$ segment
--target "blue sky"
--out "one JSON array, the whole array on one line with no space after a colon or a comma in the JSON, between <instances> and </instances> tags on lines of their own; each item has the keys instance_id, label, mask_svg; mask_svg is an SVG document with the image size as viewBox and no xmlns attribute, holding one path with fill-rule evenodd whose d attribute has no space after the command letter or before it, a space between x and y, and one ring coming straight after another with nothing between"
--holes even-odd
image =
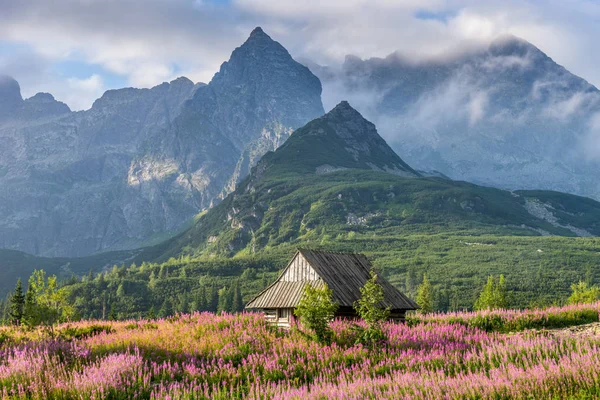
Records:
<instances>
[{"instance_id":1,"label":"blue sky","mask_svg":"<svg viewBox=\"0 0 600 400\"><path fill-rule=\"evenodd\" d=\"M364 57L384 56L395 51L416 58L443 56L471 43L484 43L504 33L511 33L532 42L565 67L596 85L600 85L600 56L595 38L600 37L600 2L595 0L546 1L428 0L304 0L85 0L54 0L49 8L47 0L0 2L0 73L12 75L20 82L24 96L28 97L40 91L50 92L74 109L86 109L107 89L129 86L149 87L184 75L195 81L209 81L234 48L240 45L254 27L258 25L287 48L294 57L328 65L337 65L348 53Z\"/></svg>"}]
</instances>

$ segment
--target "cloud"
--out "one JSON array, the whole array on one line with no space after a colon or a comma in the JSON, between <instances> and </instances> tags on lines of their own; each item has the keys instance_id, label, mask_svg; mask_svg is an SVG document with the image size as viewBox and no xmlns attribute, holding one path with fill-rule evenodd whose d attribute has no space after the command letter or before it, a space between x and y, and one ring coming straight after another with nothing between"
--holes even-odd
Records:
<instances>
[{"instance_id":1,"label":"cloud","mask_svg":"<svg viewBox=\"0 0 600 400\"><path fill-rule=\"evenodd\" d=\"M73 110L81 110L87 108L88 104L101 96L105 90L104 82L101 76L95 74L85 79L70 78L66 81L68 89L68 93L64 93L61 89L57 94L57 98L71 106Z\"/></svg>"},{"instance_id":2,"label":"cloud","mask_svg":"<svg viewBox=\"0 0 600 400\"><path fill-rule=\"evenodd\" d=\"M583 142L583 152L588 160L600 160L600 113L596 113L592 118L589 123L589 129L587 134Z\"/></svg>"},{"instance_id":3,"label":"cloud","mask_svg":"<svg viewBox=\"0 0 600 400\"><path fill-rule=\"evenodd\" d=\"M501 33L511 33L529 40L574 72L600 85L600 54L596 50L595 38L600 35L600 4L584 0L574 0L567 3L557 0L538 1L444 0L333 0L325 2L314 0L233 0L225 2L203 0L55 0L50 7L47 0L26 0L14 2L0 2L0 43L20 44L31 49L31 54L20 56L41 59L43 75L58 84L71 77L47 73L54 63L72 60L121 76L132 86L149 87L185 73L194 81L209 81L234 48L240 45L254 26L260 25L273 37L281 42L297 58L310 59L321 64L340 64L348 53L365 58L387 55L395 51L412 60L426 59L448 53L448 49L471 48ZM35 87L41 87L34 77L22 73L19 80L26 90L36 91ZM5 55L0 45L0 60Z\"/></svg>"}]
</instances>

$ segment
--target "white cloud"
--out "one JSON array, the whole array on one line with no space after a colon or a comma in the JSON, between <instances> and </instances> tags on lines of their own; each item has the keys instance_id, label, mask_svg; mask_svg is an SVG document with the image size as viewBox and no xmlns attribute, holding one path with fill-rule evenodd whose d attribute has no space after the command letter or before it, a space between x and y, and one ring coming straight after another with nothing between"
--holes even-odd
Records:
<instances>
[{"instance_id":1,"label":"white cloud","mask_svg":"<svg viewBox=\"0 0 600 400\"><path fill-rule=\"evenodd\" d=\"M92 104L94 100L100 97L106 89L102 77L96 74L82 79L73 77L48 83L40 86L38 91L42 91L52 93L56 99L69 105L71 109L76 111L86 109Z\"/></svg>"},{"instance_id":2,"label":"white cloud","mask_svg":"<svg viewBox=\"0 0 600 400\"><path fill-rule=\"evenodd\" d=\"M193 80L209 81L235 47L240 45L254 26L260 25L275 39L280 41L297 58L307 58L322 64L339 64L347 53L365 57L385 56L395 51L411 59L421 59L448 54L448 49L468 48L503 33L512 33L532 42L572 71L600 86L600 55L595 38L600 37L600 4L586 0L562 1L558 0L534 1L509 0L501 2L488 0L312 0L234 0L225 6L205 0L55 0L49 8L47 0L30 0L19 2L0 2L0 41L26 44L48 63L73 60L89 63L126 78L129 85L149 87L188 72ZM419 11L427 11L438 18L415 18ZM20 82L25 87L33 87L38 83Z\"/></svg>"},{"instance_id":3,"label":"white cloud","mask_svg":"<svg viewBox=\"0 0 600 400\"><path fill-rule=\"evenodd\" d=\"M588 160L600 160L600 113L597 113L590 121L589 126L589 130L587 136L583 142L583 151L586 156Z\"/></svg>"}]
</instances>

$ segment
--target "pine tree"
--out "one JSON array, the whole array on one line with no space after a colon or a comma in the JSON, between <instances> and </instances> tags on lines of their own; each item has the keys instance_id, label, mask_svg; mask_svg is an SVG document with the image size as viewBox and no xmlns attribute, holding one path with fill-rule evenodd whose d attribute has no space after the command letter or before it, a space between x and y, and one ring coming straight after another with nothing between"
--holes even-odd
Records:
<instances>
[{"instance_id":1,"label":"pine tree","mask_svg":"<svg viewBox=\"0 0 600 400\"><path fill-rule=\"evenodd\" d=\"M36 302L35 295L33 288L29 285L25 295L25 298L23 314L23 323L29 326L36 326L39 322L38 310Z\"/></svg>"},{"instance_id":2,"label":"pine tree","mask_svg":"<svg viewBox=\"0 0 600 400\"><path fill-rule=\"evenodd\" d=\"M367 329L363 331L358 340L359 342L373 346L376 342L386 339L380 324L390 316L390 308L383 305L384 299L383 287L377 281L377 275L372 269L370 272L370 278L360 290L361 296L354 304L354 308L359 316L367 323Z\"/></svg>"},{"instance_id":3,"label":"pine tree","mask_svg":"<svg viewBox=\"0 0 600 400\"><path fill-rule=\"evenodd\" d=\"M159 311L158 316L160 318L165 318L173 315L174 314L172 301L169 299L165 299Z\"/></svg>"},{"instance_id":4,"label":"pine tree","mask_svg":"<svg viewBox=\"0 0 600 400\"><path fill-rule=\"evenodd\" d=\"M586 282L580 281L579 283L571 285L572 293L568 300L569 304L573 304L592 303L596 302L600 297L600 288L597 286L589 286Z\"/></svg>"},{"instance_id":5,"label":"pine tree","mask_svg":"<svg viewBox=\"0 0 600 400\"><path fill-rule=\"evenodd\" d=\"M459 303L460 295L458 287L454 286L451 288L451 292L449 298L449 311L454 312L459 311Z\"/></svg>"},{"instance_id":6,"label":"pine tree","mask_svg":"<svg viewBox=\"0 0 600 400\"><path fill-rule=\"evenodd\" d=\"M433 312L433 299L434 297L433 288L426 275L424 273L422 282L419 286L417 290L417 296L416 300L417 304L421 307L420 310L421 313L429 313Z\"/></svg>"},{"instance_id":7,"label":"pine tree","mask_svg":"<svg viewBox=\"0 0 600 400\"><path fill-rule=\"evenodd\" d=\"M267 288L269 283L265 272L263 272L262 277L262 288L263 290Z\"/></svg>"},{"instance_id":8,"label":"pine tree","mask_svg":"<svg viewBox=\"0 0 600 400\"><path fill-rule=\"evenodd\" d=\"M508 305L508 293L506 285L505 278L503 274L501 274L496 288L496 306L499 308L506 308Z\"/></svg>"},{"instance_id":9,"label":"pine tree","mask_svg":"<svg viewBox=\"0 0 600 400\"><path fill-rule=\"evenodd\" d=\"M207 311L208 305L207 306L206 293L206 288L203 284L203 286L201 286L196 296L196 302L194 311Z\"/></svg>"},{"instance_id":10,"label":"pine tree","mask_svg":"<svg viewBox=\"0 0 600 400\"><path fill-rule=\"evenodd\" d=\"M150 309L147 314L147 319L154 319L156 318L156 314L154 305L153 304L150 308Z\"/></svg>"},{"instance_id":11,"label":"pine tree","mask_svg":"<svg viewBox=\"0 0 600 400\"><path fill-rule=\"evenodd\" d=\"M506 308L507 304L507 290L504 276L501 274L497 284L493 276L489 276L487 281L477 300L474 305L475 310Z\"/></svg>"},{"instance_id":12,"label":"pine tree","mask_svg":"<svg viewBox=\"0 0 600 400\"><path fill-rule=\"evenodd\" d=\"M219 291L215 283L211 287L211 291L207 309L207 311L216 312L218 307L219 301Z\"/></svg>"},{"instance_id":13,"label":"pine tree","mask_svg":"<svg viewBox=\"0 0 600 400\"><path fill-rule=\"evenodd\" d=\"M233 289L232 307L231 308L232 312L239 312L243 311L244 307L240 286L238 280L236 280Z\"/></svg>"},{"instance_id":14,"label":"pine tree","mask_svg":"<svg viewBox=\"0 0 600 400\"><path fill-rule=\"evenodd\" d=\"M11 297L10 304L9 318L11 323L15 325L20 325L22 322L24 309L25 299L22 288L22 284L21 279L18 279L17 284L13 293Z\"/></svg>"},{"instance_id":15,"label":"pine tree","mask_svg":"<svg viewBox=\"0 0 600 400\"><path fill-rule=\"evenodd\" d=\"M230 312L231 310L232 299L231 292L231 288L230 288L225 287L218 291L218 299L217 312Z\"/></svg>"},{"instance_id":16,"label":"pine tree","mask_svg":"<svg viewBox=\"0 0 600 400\"><path fill-rule=\"evenodd\" d=\"M187 313L190 311L188 295L185 291L180 297L178 312L183 313Z\"/></svg>"},{"instance_id":17,"label":"pine tree","mask_svg":"<svg viewBox=\"0 0 600 400\"><path fill-rule=\"evenodd\" d=\"M116 321L117 319L117 314L115 309L114 304L111 304L109 313L108 315L108 319L112 321Z\"/></svg>"}]
</instances>

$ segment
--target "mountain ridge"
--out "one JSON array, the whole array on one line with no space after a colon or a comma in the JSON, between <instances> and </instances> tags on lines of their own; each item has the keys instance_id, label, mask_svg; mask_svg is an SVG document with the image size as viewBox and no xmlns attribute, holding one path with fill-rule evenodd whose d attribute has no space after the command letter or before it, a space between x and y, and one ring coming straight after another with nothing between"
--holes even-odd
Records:
<instances>
[{"instance_id":1,"label":"mountain ridge","mask_svg":"<svg viewBox=\"0 0 600 400\"><path fill-rule=\"evenodd\" d=\"M87 111L77 112L51 113L52 97L42 94L26 100L21 98L18 82L4 77L0 89L0 101L28 110L28 114L0 111L0 183L5 189L0 195L0 246L45 256L81 256L101 251L136 248L153 236L176 231L199 212L217 203L244 177L262 154L279 146L295 128L323 113L320 82L307 68L295 62L286 50L261 30L256 30L247 41L235 50L209 84L195 84L184 77L146 89L126 88L106 91Z\"/></svg>"},{"instance_id":2,"label":"mountain ridge","mask_svg":"<svg viewBox=\"0 0 600 400\"><path fill-rule=\"evenodd\" d=\"M531 43L513 36L502 36L486 46L458 52L452 56L415 61L395 52L384 58L361 59L350 55L339 69L309 65L323 82L325 103L332 104L342 98L349 99L360 112L375 123L392 148L402 151L403 158L417 170L436 170L452 178L505 189L554 190L600 199L600 184L593 178L600 167L600 158L593 151L597 133L594 129L594 116L600 114L600 91L585 80L572 74Z\"/></svg>"},{"instance_id":3,"label":"mountain ridge","mask_svg":"<svg viewBox=\"0 0 600 400\"><path fill-rule=\"evenodd\" d=\"M353 231L393 234L448 232L509 232L514 235L600 236L600 203L590 199L556 192L538 191L522 191L512 192L444 179L394 173L379 166L368 165L362 158L355 159L335 140L315 142L315 138L347 135L346 127L356 125L370 132L361 136L365 147L375 134L386 146L374 147L387 157L392 151L394 160L403 160L390 149L371 123L359 124L364 118L344 101L325 116L315 119L293 133L288 141L274 152L267 153L235 191L197 220L194 226L177 237L153 248L146 249L138 260L148 259L162 261L170 257L188 256L235 256L239 254L250 254L282 245L301 245L325 234L338 235ZM327 161L333 164L331 170L320 173L317 167ZM338 118L349 114L356 119Z\"/></svg>"}]
</instances>

